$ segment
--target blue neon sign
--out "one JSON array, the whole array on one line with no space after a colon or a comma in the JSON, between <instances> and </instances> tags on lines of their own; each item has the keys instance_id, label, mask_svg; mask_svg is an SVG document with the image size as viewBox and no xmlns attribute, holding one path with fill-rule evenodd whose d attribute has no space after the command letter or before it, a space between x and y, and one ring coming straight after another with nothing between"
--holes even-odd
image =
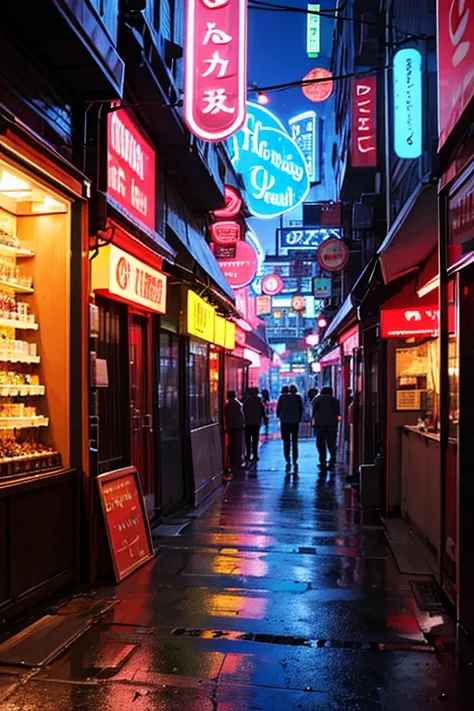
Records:
<instances>
[{"instance_id":1,"label":"blue neon sign","mask_svg":"<svg viewBox=\"0 0 474 711\"><path fill-rule=\"evenodd\" d=\"M394 57L393 66L394 110L394 149L397 156L403 159L415 159L421 156L422 151L422 56L418 50L411 48L406 48L398 51Z\"/></svg>"},{"instance_id":2,"label":"blue neon sign","mask_svg":"<svg viewBox=\"0 0 474 711\"><path fill-rule=\"evenodd\" d=\"M304 201L310 189L310 184L305 157L296 143L276 116L258 104L247 102L247 118L245 124L228 142L231 158L236 171L242 175L246 190L246 201L252 215L266 219L276 217L292 210Z\"/></svg>"}]
</instances>

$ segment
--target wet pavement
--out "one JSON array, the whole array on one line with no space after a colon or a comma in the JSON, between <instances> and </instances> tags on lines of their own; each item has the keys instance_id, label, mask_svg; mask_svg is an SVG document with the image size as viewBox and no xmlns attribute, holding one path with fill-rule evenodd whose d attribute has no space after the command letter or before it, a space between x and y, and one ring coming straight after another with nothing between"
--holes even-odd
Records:
<instances>
[{"instance_id":1,"label":"wet pavement","mask_svg":"<svg viewBox=\"0 0 474 711\"><path fill-rule=\"evenodd\" d=\"M258 466L233 478L205 507L155 530L158 556L119 586L95 590L95 599L114 600L114 606L47 666L30 670L0 666L0 710L5 711L120 711L125 708L140 711L265 711L279 707L307 711L417 711L424 709L471 710L474 706L474 659L469 648L460 656L455 655L454 627L443 613L420 613L414 600L409 577L400 574L389 547L380 518L375 512L361 512L351 489L345 486L340 474L318 477L314 443L302 441L299 476L284 474L280 441L272 440L263 446Z\"/></svg>"}]
</instances>

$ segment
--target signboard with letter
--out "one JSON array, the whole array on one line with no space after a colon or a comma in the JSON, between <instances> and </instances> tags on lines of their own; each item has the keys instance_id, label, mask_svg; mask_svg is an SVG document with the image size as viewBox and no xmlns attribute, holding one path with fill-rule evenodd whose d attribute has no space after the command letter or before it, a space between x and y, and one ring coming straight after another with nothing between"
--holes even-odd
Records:
<instances>
[{"instance_id":1,"label":"signboard with letter","mask_svg":"<svg viewBox=\"0 0 474 711\"><path fill-rule=\"evenodd\" d=\"M263 295L256 297L256 312L257 316L270 314L272 310L272 301L271 296Z\"/></svg>"},{"instance_id":2,"label":"signboard with letter","mask_svg":"<svg viewBox=\"0 0 474 711\"><path fill-rule=\"evenodd\" d=\"M376 78L375 74L362 77L352 77L351 123L351 166L356 167L377 167L377 111Z\"/></svg>"},{"instance_id":3,"label":"signboard with letter","mask_svg":"<svg viewBox=\"0 0 474 711\"><path fill-rule=\"evenodd\" d=\"M323 299L332 297L332 279L329 277L314 277L313 280L313 297Z\"/></svg>"},{"instance_id":4,"label":"signboard with letter","mask_svg":"<svg viewBox=\"0 0 474 711\"><path fill-rule=\"evenodd\" d=\"M277 295L282 291L284 286L283 281L279 274L271 274L263 276L261 283L261 289L264 294L272 296Z\"/></svg>"},{"instance_id":5,"label":"signboard with letter","mask_svg":"<svg viewBox=\"0 0 474 711\"><path fill-rule=\"evenodd\" d=\"M258 256L253 246L248 242L240 240L235 246L235 257L231 259L217 259L218 263L225 278L233 289L240 289L250 284L256 276L258 268ZM214 252L214 245L211 246Z\"/></svg>"},{"instance_id":6,"label":"signboard with letter","mask_svg":"<svg viewBox=\"0 0 474 711\"><path fill-rule=\"evenodd\" d=\"M167 276L112 244L100 248L98 255L91 261L91 287L93 291L105 294L110 297L144 307L152 311L162 314L166 313Z\"/></svg>"},{"instance_id":7,"label":"signboard with letter","mask_svg":"<svg viewBox=\"0 0 474 711\"><path fill-rule=\"evenodd\" d=\"M307 54L309 58L317 58L320 52L320 15L318 14L320 10L320 4L308 4L307 25Z\"/></svg>"},{"instance_id":8,"label":"signboard with letter","mask_svg":"<svg viewBox=\"0 0 474 711\"><path fill-rule=\"evenodd\" d=\"M394 149L397 156L403 159L415 159L421 156L422 152L422 57L418 50L411 48L403 48L396 53L393 62L394 115Z\"/></svg>"},{"instance_id":9,"label":"signboard with letter","mask_svg":"<svg viewBox=\"0 0 474 711\"><path fill-rule=\"evenodd\" d=\"M156 172L156 157L154 148L137 127L130 117L126 109L112 110L107 116L107 194L121 211L154 231L156 218L155 211L156 192L155 188Z\"/></svg>"},{"instance_id":10,"label":"signboard with letter","mask_svg":"<svg viewBox=\"0 0 474 711\"><path fill-rule=\"evenodd\" d=\"M325 240L332 238L339 239L341 236L341 230L337 228L320 228L302 227L300 228L282 228L277 230L277 246L278 254L283 255L287 255L290 250L312 250L316 251Z\"/></svg>"},{"instance_id":11,"label":"signboard with letter","mask_svg":"<svg viewBox=\"0 0 474 711\"><path fill-rule=\"evenodd\" d=\"M435 304L431 307L400 309L381 309L381 334L382 338L400 338L414 336L434 336L438 333L439 327L439 309Z\"/></svg>"},{"instance_id":12,"label":"signboard with letter","mask_svg":"<svg viewBox=\"0 0 474 711\"><path fill-rule=\"evenodd\" d=\"M310 184L305 156L277 117L261 105L247 102L247 116L244 127L233 136L227 144L233 165L237 173L242 174L246 190L246 203L253 216L267 219L276 217L292 210L304 201L310 189Z\"/></svg>"},{"instance_id":13,"label":"signboard with letter","mask_svg":"<svg viewBox=\"0 0 474 711\"><path fill-rule=\"evenodd\" d=\"M325 271L333 272L340 271L347 265L349 258L349 251L345 243L341 240L333 239L329 239L322 243L318 251L317 258L320 265Z\"/></svg>"},{"instance_id":14,"label":"signboard with letter","mask_svg":"<svg viewBox=\"0 0 474 711\"><path fill-rule=\"evenodd\" d=\"M320 182L321 178L321 162L320 139L320 125L314 111L308 111L295 116L288 121L292 137L300 149L305 158L310 182Z\"/></svg>"},{"instance_id":15,"label":"signboard with letter","mask_svg":"<svg viewBox=\"0 0 474 711\"><path fill-rule=\"evenodd\" d=\"M154 550L151 532L145 506L138 473L134 467L128 467L123 469L112 471L97 477L98 488L116 581L118 583L142 565L154 557Z\"/></svg>"},{"instance_id":16,"label":"signboard with letter","mask_svg":"<svg viewBox=\"0 0 474 711\"><path fill-rule=\"evenodd\" d=\"M222 141L234 134L244 124L246 113L247 76L247 49L246 45L247 25L247 0L189 0L185 3L186 9L184 60L185 64L184 83L184 118L192 134L206 141Z\"/></svg>"}]
</instances>

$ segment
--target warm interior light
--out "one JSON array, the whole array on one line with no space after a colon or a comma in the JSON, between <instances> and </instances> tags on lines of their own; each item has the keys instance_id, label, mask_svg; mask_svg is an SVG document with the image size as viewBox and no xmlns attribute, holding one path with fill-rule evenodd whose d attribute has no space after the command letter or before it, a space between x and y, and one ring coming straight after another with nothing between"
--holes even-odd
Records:
<instances>
[{"instance_id":1,"label":"warm interior light","mask_svg":"<svg viewBox=\"0 0 474 711\"><path fill-rule=\"evenodd\" d=\"M439 287L440 282L439 275L433 278L417 291L418 298L421 298Z\"/></svg>"},{"instance_id":2,"label":"warm interior light","mask_svg":"<svg viewBox=\"0 0 474 711\"><path fill-rule=\"evenodd\" d=\"M36 202L32 205L31 210L33 213L56 212L66 212L66 208L65 204L45 194L42 202Z\"/></svg>"},{"instance_id":3,"label":"warm interior light","mask_svg":"<svg viewBox=\"0 0 474 711\"><path fill-rule=\"evenodd\" d=\"M0 170L0 192L6 195L7 197L25 199L31 192L32 188L29 183L6 170Z\"/></svg>"}]
</instances>

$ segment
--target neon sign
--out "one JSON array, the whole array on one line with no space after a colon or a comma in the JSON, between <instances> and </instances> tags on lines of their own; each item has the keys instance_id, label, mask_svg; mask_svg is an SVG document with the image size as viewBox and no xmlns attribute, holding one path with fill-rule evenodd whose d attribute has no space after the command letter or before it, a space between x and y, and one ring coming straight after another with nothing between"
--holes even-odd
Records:
<instances>
[{"instance_id":1,"label":"neon sign","mask_svg":"<svg viewBox=\"0 0 474 711\"><path fill-rule=\"evenodd\" d=\"M422 152L422 58L418 49L406 48L398 51L394 57L393 66L394 112L394 149L397 156L403 159L415 159L421 156Z\"/></svg>"},{"instance_id":2,"label":"neon sign","mask_svg":"<svg viewBox=\"0 0 474 711\"><path fill-rule=\"evenodd\" d=\"M317 67L309 71L307 75L304 77L303 82L311 82L302 85L302 91L306 98L315 103L319 103L325 101L331 96L333 89L332 72L321 67Z\"/></svg>"},{"instance_id":3,"label":"neon sign","mask_svg":"<svg viewBox=\"0 0 474 711\"><path fill-rule=\"evenodd\" d=\"M376 103L376 75L360 78L354 76L352 86L352 104L351 109L352 113L351 128L351 162L353 167L376 167L377 161Z\"/></svg>"},{"instance_id":4,"label":"neon sign","mask_svg":"<svg viewBox=\"0 0 474 711\"><path fill-rule=\"evenodd\" d=\"M320 4L308 4L307 27L307 54L309 58L317 58L320 51L320 15L315 13L319 13L320 9Z\"/></svg>"},{"instance_id":5,"label":"neon sign","mask_svg":"<svg viewBox=\"0 0 474 711\"><path fill-rule=\"evenodd\" d=\"M439 327L439 308L435 304L431 307L423 308L395 309L381 309L381 334L382 338L397 338L419 336L434 336L438 333Z\"/></svg>"},{"instance_id":6,"label":"neon sign","mask_svg":"<svg viewBox=\"0 0 474 711\"><path fill-rule=\"evenodd\" d=\"M213 212L214 217L219 218L228 218L237 216L240 212L242 207L242 200L236 189L229 185L224 185L224 191L225 207L218 209Z\"/></svg>"},{"instance_id":7,"label":"neon sign","mask_svg":"<svg viewBox=\"0 0 474 711\"><path fill-rule=\"evenodd\" d=\"M197 137L207 141L220 141L229 138L244 124L246 112L247 53L246 48L247 20L247 0L189 0L186 5L185 46L184 116L189 129Z\"/></svg>"},{"instance_id":8,"label":"neon sign","mask_svg":"<svg viewBox=\"0 0 474 711\"><path fill-rule=\"evenodd\" d=\"M229 141L229 148L233 164L237 172L242 174L246 189L246 201L252 215L262 218L272 218L290 211L303 202L309 192L310 184L305 157L296 143L290 136L281 122L267 109L255 103L247 102L247 118L243 128Z\"/></svg>"},{"instance_id":9,"label":"neon sign","mask_svg":"<svg viewBox=\"0 0 474 711\"><path fill-rule=\"evenodd\" d=\"M319 135L317 119L315 111L308 111L293 117L288 121L290 128L292 137L299 147L305 158L310 182L315 182L320 180L320 168Z\"/></svg>"}]
</instances>

